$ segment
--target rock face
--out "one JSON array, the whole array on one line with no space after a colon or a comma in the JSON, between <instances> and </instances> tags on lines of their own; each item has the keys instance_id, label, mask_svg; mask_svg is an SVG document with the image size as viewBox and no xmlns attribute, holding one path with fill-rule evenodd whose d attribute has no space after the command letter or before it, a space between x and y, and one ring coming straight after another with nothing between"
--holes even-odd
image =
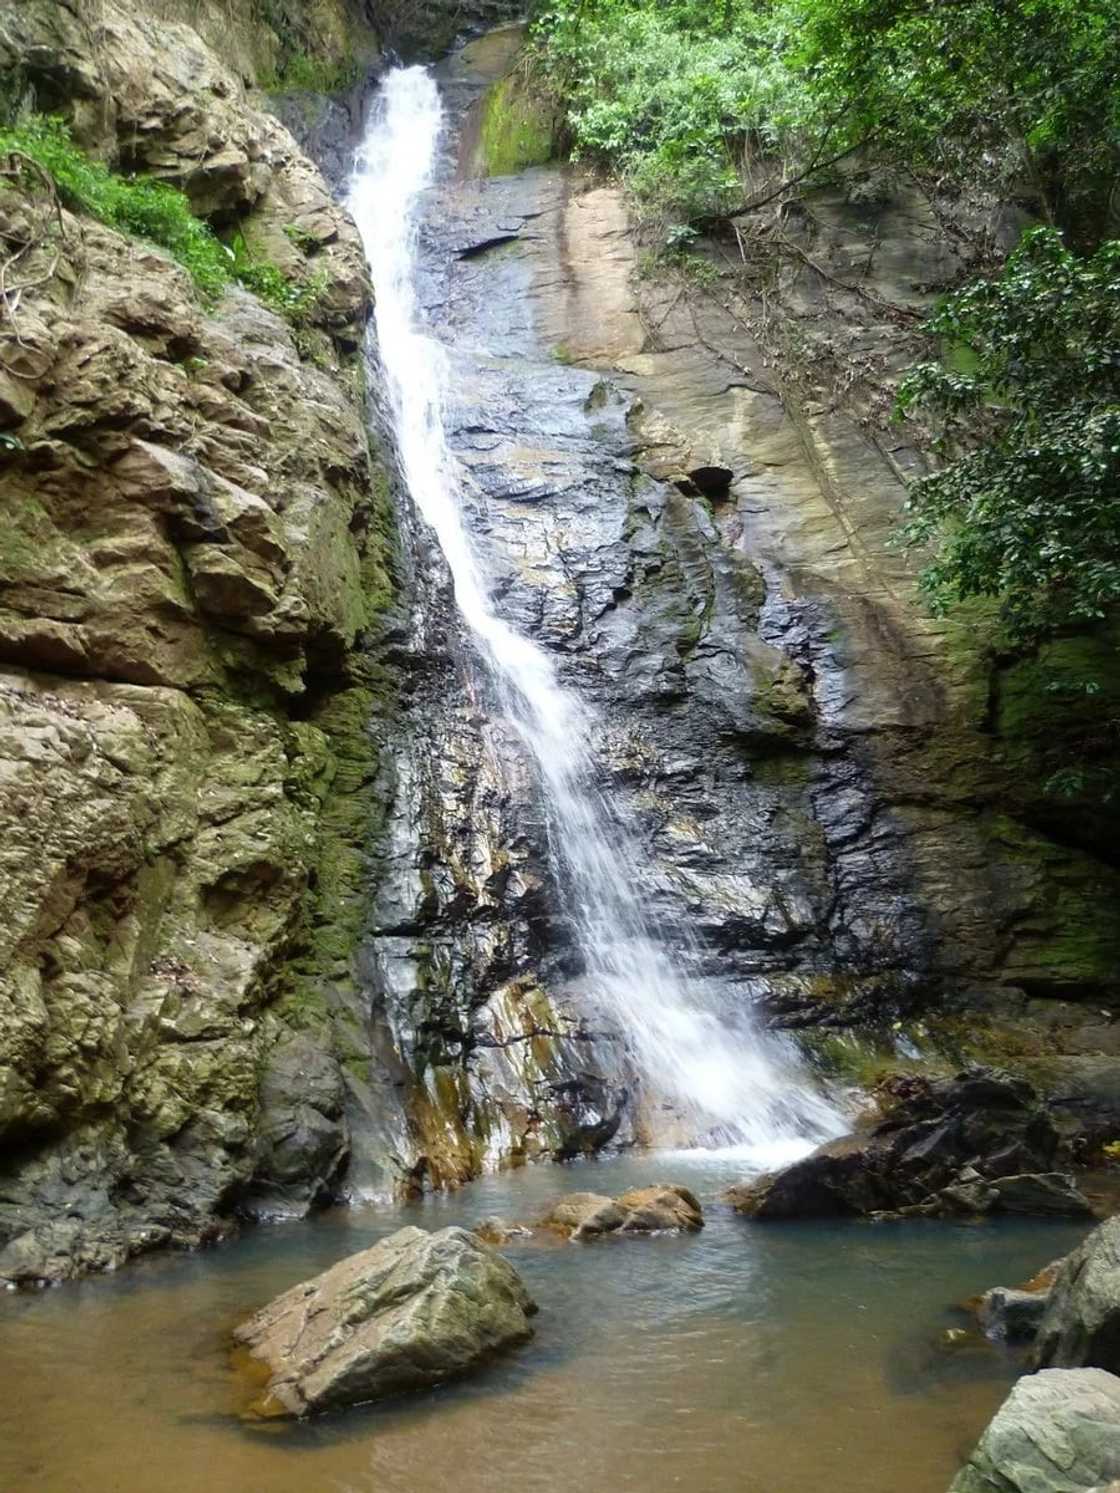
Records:
<instances>
[{"instance_id":1,"label":"rock face","mask_svg":"<svg viewBox=\"0 0 1120 1493\"><path fill-rule=\"evenodd\" d=\"M1065 644L1014 668L984 654L981 626L932 623L891 537L904 475L923 461L885 422L891 387L921 309L967 268L932 207L895 196L872 210L831 194L814 204L812 258L832 279L801 267L781 276L781 322L819 345L820 367L858 346L859 373L836 378L852 400L813 389L751 331L751 291L730 278L710 300L678 282L642 286L626 205L615 191L548 169L466 183L451 169L426 200L418 295L450 362L449 439L469 478L465 513L506 616L553 655L563 681L599 713L597 765L601 792L636 832L641 896L659 933L731 1018L745 1006L809 1035L815 1050L843 1071L845 1030L873 1030L891 1052L899 1029L920 1047L942 1041L956 1064L990 1045L1037 1057L1048 1095L1096 1137L1114 1133L1117 1116L1115 1000L1117 872L1106 856L1052 827L1040 783L1055 723L1043 679L1065 666ZM398 790L369 945L369 966L397 1044L425 1086L414 1108L414 1152L431 1180L456 1180L501 1157L565 1156L644 1136L650 1107L628 1062L627 1039L586 989L556 893L529 763L487 711L491 688L464 646L419 532L411 710L394 741ZM483 84L462 58L440 72L454 111L474 109ZM858 244L874 283L870 295L836 293Z\"/></svg>"},{"instance_id":2,"label":"rock face","mask_svg":"<svg viewBox=\"0 0 1120 1493\"><path fill-rule=\"evenodd\" d=\"M867 1132L828 1143L801 1161L762 1179L730 1189L726 1195L737 1211L758 1219L894 1212L930 1214L972 1214L993 1211L1091 1216L1091 1207L1069 1176L1049 1171L1059 1151L1060 1139L1053 1121L1027 1082L993 1070L975 1069L944 1081L904 1080L886 1117Z\"/></svg>"},{"instance_id":3,"label":"rock face","mask_svg":"<svg viewBox=\"0 0 1120 1493\"><path fill-rule=\"evenodd\" d=\"M994 1418L966 1465L953 1482L949 1493L1079 1493L1098 1490L1120 1475L1120 1379L1099 1369L1046 1370L1020 1379Z\"/></svg>"},{"instance_id":4,"label":"rock face","mask_svg":"<svg viewBox=\"0 0 1120 1493\"><path fill-rule=\"evenodd\" d=\"M390 485L367 435L361 357L368 293L355 230L252 80L284 71L279 37L250 0L105 0L94 8L28 0L5 11L0 70L29 106L66 115L84 148L123 168L177 183L214 226L291 274L322 277L311 322L295 329L241 289L208 307L164 253L69 214L23 260L17 322L0 329L0 970L0 1277L30 1281L115 1265L139 1250L207 1238L239 1210L270 1217L338 1194L455 1183L500 1160L574 1156L646 1135L650 1110L621 1032L589 993L557 891L534 776L463 633L434 538ZM468 518L508 618L550 651L565 682L600 716L597 787L634 828L649 917L732 1022L743 1008L813 1034L825 1062L849 1028L970 1048L977 1037L1043 1057L1049 1098L1092 1137L1117 1133L1117 873L1103 820L1047 801L1048 741L1065 729L1046 681L1077 662L1068 639L1012 666L977 649L973 628L930 623L888 538L904 474L922 460L879 422L913 317L967 266L927 203L816 201L815 271L779 276L776 322L798 330L822 369L848 348L854 403L824 395L755 336L749 287L705 298L672 283L636 288L636 244L619 194L555 169L464 184L449 140L447 176L427 198L418 292L451 361L450 439L469 476ZM276 104L342 175L357 99ZM332 61L368 60L377 44L342 0L280 6L319 57L319 30L356 43ZM5 183L0 233L11 246L52 229L52 203ZM1062 1193L1035 1158L1003 1170L1002 1207ZM508 14L502 0L400 9L410 26ZM442 72L453 111L474 109L489 77L460 58ZM995 1173L960 1175L937 1179L965 1207L990 1199ZM853 254L868 259L860 294L836 292Z\"/></svg>"},{"instance_id":5,"label":"rock face","mask_svg":"<svg viewBox=\"0 0 1120 1493\"><path fill-rule=\"evenodd\" d=\"M1089 1366L1120 1372L1120 1217L1113 1217L1096 1228L1061 1264L1048 1295L1046 1310L1039 1324L1036 1342L1036 1360L1041 1366L1059 1368Z\"/></svg>"},{"instance_id":6,"label":"rock face","mask_svg":"<svg viewBox=\"0 0 1120 1493\"><path fill-rule=\"evenodd\" d=\"M564 1196L551 1205L540 1221L540 1227L562 1233L574 1240L588 1240L607 1234L645 1234L659 1232L694 1232L704 1227L701 1204L689 1190L681 1186L660 1184L632 1190L615 1199L592 1193L575 1193Z\"/></svg>"},{"instance_id":7,"label":"rock face","mask_svg":"<svg viewBox=\"0 0 1120 1493\"><path fill-rule=\"evenodd\" d=\"M32 0L5 11L0 72L15 66L28 105L69 115L81 146L121 166L180 184L198 210L324 286L309 324L298 330L241 288L207 305L181 267L153 246L55 208L42 186L7 177L0 198L0 236L9 246L32 238L19 275L27 284L0 331L3 360L18 386L0 459L0 977L0 1278L49 1279L116 1264L141 1249L208 1238L235 1210L294 1212L337 1191L349 1151L347 1055L368 1052L370 1033L349 1023L344 1004L365 876L361 845L376 826L376 749L368 730L388 687L376 650L391 599L385 483L367 436L359 354L370 297L356 232L309 160L194 29L110 0L92 10ZM229 35L237 7L220 6ZM219 18L193 5L200 26Z\"/></svg>"},{"instance_id":8,"label":"rock face","mask_svg":"<svg viewBox=\"0 0 1120 1493\"><path fill-rule=\"evenodd\" d=\"M266 1417L303 1416L429 1387L472 1371L497 1354L521 1344L533 1334L530 1319L537 1309L512 1266L473 1233L451 1227L432 1234L410 1226L283 1294L235 1331L236 1340L270 1372L267 1386L254 1401L248 1414Z\"/></svg>"}]
</instances>

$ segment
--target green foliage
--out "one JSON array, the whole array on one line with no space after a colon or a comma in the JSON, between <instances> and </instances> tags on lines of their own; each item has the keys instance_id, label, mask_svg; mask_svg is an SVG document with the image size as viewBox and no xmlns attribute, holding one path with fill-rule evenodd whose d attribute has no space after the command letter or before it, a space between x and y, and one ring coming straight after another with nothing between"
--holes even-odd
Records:
<instances>
[{"instance_id":1,"label":"green foliage","mask_svg":"<svg viewBox=\"0 0 1120 1493\"><path fill-rule=\"evenodd\" d=\"M1068 224L1083 212L1120 165L1120 76L1116 41L1120 20L1120 0L961 0L951 5L932 0L803 0L791 65L834 125L834 144L867 140L879 155L968 177L984 172L989 183L1023 181L1037 192L1043 213Z\"/></svg>"},{"instance_id":2,"label":"green foliage","mask_svg":"<svg viewBox=\"0 0 1120 1493\"><path fill-rule=\"evenodd\" d=\"M899 412L933 416L946 465L911 486L904 538L910 544L936 543L936 555L923 580L937 610L967 596L998 596L1009 633L1017 641L1034 639L1072 624L1096 623L1120 601L1120 243L1108 242L1087 260L1074 256L1052 228L1029 232L998 278L974 283L947 299L927 325L927 331L971 352L969 372L930 362L913 369L899 390Z\"/></svg>"},{"instance_id":3,"label":"green foliage","mask_svg":"<svg viewBox=\"0 0 1120 1493\"><path fill-rule=\"evenodd\" d=\"M51 177L62 201L74 211L88 213L112 228L164 247L188 270L204 299L215 300L232 280L238 281L296 326L306 324L327 286L324 274L312 274L296 281L268 262L252 260L240 235L230 247L217 238L207 223L195 216L186 195L168 184L150 178L125 176L90 158L75 146L63 119L34 116L17 126L0 131L0 154L14 153L31 159Z\"/></svg>"},{"instance_id":4,"label":"green foliage","mask_svg":"<svg viewBox=\"0 0 1120 1493\"><path fill-rule=\"evenodd\" d=\"M305 326L311 318L327 287L327 276L321 271L312 273L299 280L290 277L270 262L252 258L241 235L237 235L232 241L232 272L236 279L272 309L298 327Z\"/></svg>"},{"instance_id":5,"label":"green foliage","mask_svg":"<svg viewBox=\"0 0 1120 1493\"><path fill-rule=\"evenodd\" d=\"M774 89L773 16L760 4L655 3L651 0L559 0L537 14L533 28L542 45L546 69L567 105L575 152L619 167L639 195L686 219L722 212L734 204L740 189L737 151L748 130L766 128Z\"/></svg>"},{"instance_id":6,"label":"green foliage","mask_svg":"<svg viewBox=\"0 0 1120 1493\"><path fill-rule=\"evenodd\" d=\"M546 72L565 103L575 150L620 170L639 194L688 222L732 210L745 200L740 170L748 154L780 156L791 176L819 174L844 153L860 150L871 159L1029 190L1045 217L1083 231L1087 243L1099 237L1120 155L1120 0L853 0L546 0L533 21Z\"/></svg>"},{"instance_id":7,"label":"green foliage","mask_svg":"<svg viewBox=\"0 0 1120 1493\"><path fill-rule=\"evenodd\" d=\"M360 63L351 54L335 60L320 58L298 50L286 56L274 75L260 79L261 85L268 92L306 92L322 94L341 92L353 86L361 78L362 70Z\"/></svg>"},{"instance_id":8,"label":"green foliage","mask_svg":"<svg viewBox=\"0 0 1120 1493\"><path fill-rule=\"evenodd\" d=\"M203 221L195 217L184 194L167 184L147 178L131 178L112 172L104 164L86 156L73 143L64 121L56 118L33 117L22 124L0 132L0 153L17 152L32 159L51 176L63 201L74 210L87 212L112 228L141 237L166 248L189 271L203 295L216 297L230 278L230 260L228 252Z\"/></svg>"}]
</instances>

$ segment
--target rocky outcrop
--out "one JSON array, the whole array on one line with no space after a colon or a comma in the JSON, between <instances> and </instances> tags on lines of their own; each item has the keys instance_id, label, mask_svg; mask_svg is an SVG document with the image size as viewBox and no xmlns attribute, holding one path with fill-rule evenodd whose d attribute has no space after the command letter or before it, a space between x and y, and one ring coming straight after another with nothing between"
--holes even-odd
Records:
<instances>
[{"instance_id":1,"label":"rocky outcrop","mask_svg":"<svg viewBox=\"0 0 1120 1493\"><path fill-rule=\"evenodd\" d=\"M111 2L89 9L33 3L6 11L0 55L36 107L68 112L85 149L184 187L199 213L255 242L284 246L286 268L318 277L324 293L300 330L239 287L208 305L181 267L158 249L58 207L42 182L9 175L0 194L0 237L21 246L19 298L8 297L0 337L1 380L19 390L6 408L0 466L0 887L6 913L0 939L0 1278L57 1279L164 1243L194 1243L225 1226L234 1210L297 1211L337 1191L349 1150L347 1058L368 1051L371 1036L344 1012L364 880L362 843L375 826L375 746L367 731L388 683L374 651L392 593L385 486L367 436L359 352L370 295L356 233L309 161L195 31Z\"/></svg>"},{"instance_id":2,"label":"rocky outcrop","mask_svg":"<svg viewBox=\"0 0 1120 1493\"><path fill-rule=\"evenodd\" d=\"M704 1226L701 1205L692 1192L682 1186L659 1184L631 1190L616 1199L593 1193L573 1193L556 1200L540 1219L538 1227L563 1234L573 1240L589 1240L609 1234L629 1235L668 1232L696 1232Z\"/></svg>"},{"instance_id":3,"label":"rocky outcrop","mask_svg":"<svg viewBox=\"0 0 1120 1493\"><path fill-rule=\"evenodd\" d=\"M1094 1367L1120 1372L1120 1217L1114 1217L1101 1224L1061 1264L1048 1295L1046 1309L1037 1328L1036 1361L1045 1368Z\"/></svg>"},{"instance_id":4,"label":"rocky outcrop","mask_svg":"<svg viewBox=\"0 0 1120 1493\"><path fill-rule=\"evenodd\" d=\"M431 1233L409 1226L283 1294L236 1330L235 1337L255 1363L268 1368L267 1384L256 1394L246 1412L251 1418L300 1417L429 1387L474 1370L498 1354L526 1341L533 1334L529 1319L537 1309L512 1266L474 1234L454 1227Z\"/></svg>"},{"instance_id":5,"label":"rocky outcrop","mask_svg":"<svg viewBox=\"0 0 1120 1493\"><path fill-rule=\"evenodd\" d=\"M1020 1379L992 1421L966 1465L953 1482L949 1493L1076 1493L1099 1489L1120 1475L1120 1379L1097 1369L1047 1370Z\"/></svg>"},{"instance_id":6,"label":"rocky outcrop","mask_svg":"<svg viewBox=\"0 0 1120 1493\"><path fill-rule=\"evenodd\" d=\"M730 1189L725 1196L740 1213L758 1219L860 1214L948 1215L1005 1212L1091 1216L1091 1207L1070 1176L1050 1171L1062 1143L1052 1119L1027 1082L992 1070L976 1069L943 1081L901 1080L885 1117L866 1131L831 1142L784 1170Z\"/></svg>"}]
</instances>

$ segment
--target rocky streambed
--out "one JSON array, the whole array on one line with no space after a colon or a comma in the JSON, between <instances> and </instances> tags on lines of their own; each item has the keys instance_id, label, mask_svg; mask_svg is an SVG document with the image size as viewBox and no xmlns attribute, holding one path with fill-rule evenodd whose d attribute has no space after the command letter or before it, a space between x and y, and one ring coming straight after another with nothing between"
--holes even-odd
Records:
<instances>
[{"instance_id":1,"label":"rocky streambed","mask_svg":"<svg viewBox=\"0 0 1120 1493\"><path fill-rule=\"evenodd\" d=\"M76 1487L131 1493L197 1493L201 1468L213 1493L305 1493L308 1487L431 1493L452 1483L472 1493L490 1493L496 1482L552 1493L584 1480L669 1493L683 1481L714 1493L774 1493L822 1484L842 1493L944 1493L1022 1366L1015 1352L972 1331L962 1344L953 1335L973 1323L953 1306L997 1283L1026 1281L1041 1261L1068 1253L1086 1233L1084 1223L1006 1218L983 1224L915 1220L886 1225L840 1220L753 1224L736 1215L718 1196L743 1173L736 1158L680 1154L558 1167L547 1165L483 1179L456 1193L398 1209L343 1210L254 1232L201 1254L149 1258L117 1276L4 1299L0 1322L0 1482L13 1493ZM233 1328L277 1295L402 1228L472 1227L488 1217L535 1220L552 1200L576 1187L612 1198L670 1177L691 1189L704 1209L702 1231L570 1241L552 1230L509 1239L500 1247L538 1305L532 1338L473 1377L404 1399L293 1424L253 1427L240 1420L231 1387L229 1352Z\"/></svg>"}]
</instances>

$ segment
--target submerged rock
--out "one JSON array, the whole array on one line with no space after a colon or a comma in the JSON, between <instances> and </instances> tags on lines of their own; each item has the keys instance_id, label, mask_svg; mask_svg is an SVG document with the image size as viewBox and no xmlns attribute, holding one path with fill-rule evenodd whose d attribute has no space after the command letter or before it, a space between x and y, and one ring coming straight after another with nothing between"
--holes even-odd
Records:
<instances>
[{"instance_id":1,"label":"submerged rock","mask_svg":"<svg viewBox=\"0 0 1120 1493\"><path fill-rule=\"evenodd\" d=\"M238 1328L233 1336L269 1373L267 1384L247 1409L250 1417L300 1417L434 1385L473 1370L496 1354L525 1342L533 1334L529 1318L538 1310L513 1267L474 1234L457 1227L431 1233L407 1226L374 1246L339 1262L321 1275L287 1291Z\"/></svg>"},{"instance_id":2,"label":"submerged rock","mask_svg":"<svg viewBox=\"0 0 1120 1493\"><path fill-rule=\"evenodd\" d=\"M496 1214L481 1220L473 1226L472 1232L485 1243L492 1245L501 1245L513 1238L531 1237L532 1230L524 1225L504 1219Z\"/></svg>"},{"instance_id":3,"label":"submerged rock","mask_svg":"<svg viewBox=\"0 0 1120 1493\"><path fill-rule=\"evenodd\" d=\"M611 1233L694 1232L704 1227L701 1204L688 1189L675 1185L658 1184L632 1190L615 1199L592 1193L577 1193L566 1195L553 1203L540 1222L541 1227L567 1234L572 1239L588 1239Z\"/></svg>"},{"instance_id":4,"label":"submerged rock","mask_svg":"<svg viewBox=\"0 0 1120 1493\"><path fill-rule=\"evenodd\" d=\"M986 1336L1009 1343L1027 1342L1034 1337L1047 1307L1049 1293L1045 1291L1032 1292L1020 1289L997 1287L984 1293L979 1302L978 1316Z\"/></svg>"},{"instance_id":5,"label":"submerged rock","mask_svg":"<svg viewBox=\"0 0 1120 1493\"><path fill-rule=\"evenodd\" d=\"M1101 1224L1062 1262L1048 1297L1046 1310L1038 1329L1036 1360L1043 1367L1095 1367L1115 1371L1120 1370L1120 1215Z\"/></svg>"},{"instance_id":6,"label":"submerged rock","mask_svg":"<svg viewBox=\"0 0 1120 1493\"><path fill-rule=\"evenodd\" d=\"M892 1096L893 1108L870 1130L829 1142L805 1158L780 1171L729 1189L725 1196L739 1212L758 1219L857 1214L928 1215L980 1214L992 1211L1091 1216L1091 1207L1070 1176L1050 1170L1061 1148L1058 1131L1028 1082L994 1070L977 1068L938 1082L908 1079Z\"/></svg>"},{"instance_id":7,"label":"submerged rock","mask_svg":"<svg viewBox=\"0 0 1120 1493\"><path fill-rule=\"evenodd\" d=\"M1020 1379L989 1425L965 1467L954 1480L948 1493L1076 1493L1099 1489L1120 1475L1120 1379L1097 1368L1044 1371Z\"/></svg>"}]
</instances>

